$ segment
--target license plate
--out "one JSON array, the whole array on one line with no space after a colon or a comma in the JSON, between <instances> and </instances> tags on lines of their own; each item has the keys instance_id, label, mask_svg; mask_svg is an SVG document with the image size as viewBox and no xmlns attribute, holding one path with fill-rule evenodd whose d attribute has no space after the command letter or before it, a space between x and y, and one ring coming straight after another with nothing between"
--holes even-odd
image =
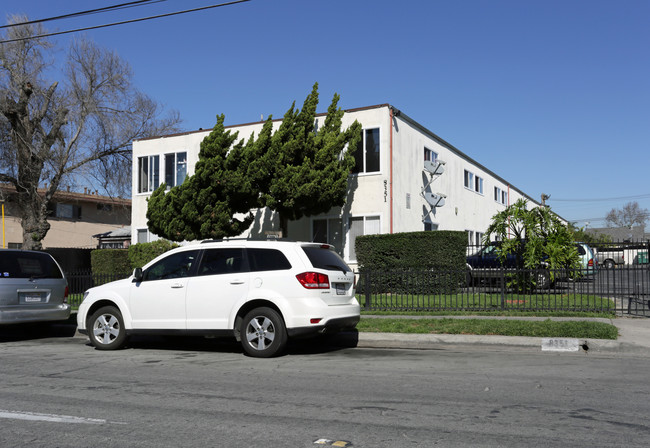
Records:
<instances>
[{"instance_id":1,"label":"license plate","mask_svg":"<svg viewBox=\"0 0 650 448\"><path fill-rule=\"evenodd\" d=\"M336 283L336 291L337 295L345 295L346 293L346 288L344 283Z\"/></svg>"},{"instance_id":2,"label":"license plate","mask_svg":"<svg viewBox=\"0 0 650 448\"><path fill-rule=\"evenodd\" d=\"M38 303L42 302L42 298L43 299L41 295L37 295L29 294L24 296L24 301L27 303Z\"/></svg>"}]
</instances>

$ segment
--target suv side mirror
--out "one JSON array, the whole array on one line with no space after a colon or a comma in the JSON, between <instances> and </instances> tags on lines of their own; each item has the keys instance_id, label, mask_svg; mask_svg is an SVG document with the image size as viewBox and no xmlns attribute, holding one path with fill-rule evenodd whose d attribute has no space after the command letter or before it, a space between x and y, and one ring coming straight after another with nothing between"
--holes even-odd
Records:
<instances>
[{"instance_id":1,"label":"suv side mirror","mask_svg":"<svg viewBox=\"0 0 650 448\"><path fill-rule=\"evenodd\" d=\"M139 268L135 268L133 272L133 282L139 283L140 282L143 280L143 272L141 267L137 267Z\"/></svg>"}]
</instances>

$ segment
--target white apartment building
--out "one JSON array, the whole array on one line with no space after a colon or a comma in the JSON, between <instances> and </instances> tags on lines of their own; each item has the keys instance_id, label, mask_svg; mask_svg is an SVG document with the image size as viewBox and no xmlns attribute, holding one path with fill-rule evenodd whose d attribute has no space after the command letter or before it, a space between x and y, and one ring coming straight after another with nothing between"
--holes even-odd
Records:
<instances>
[{"instance_id":1,"label":"white apartment building","mask_svg":"<svg viewBox=\"0 0 650 448\"><path fill-rule=\"evenodd\" d=\"M357 149L355 172L349 176L350 192L344 207L336 207L322 215L307 217L289 223L288 237L295 240L315 241L333 244L350 264L356 264L354 242L357 236L368 234L407 232L427 230L448 230L467 231L469 244L478 244L494 215L522 197L534 204L539 203L484 166L442 139L391 105L382 105L346 110L343 119L343 129L358 120L363 128L362 146ZM180 184L186 176L192 174L198 158L200 143L210 130L190 132L134 141L133 149L132 243L153 241L159 237L148 232L146 216L147 199L162 181L171 186ZM261 237L279 230L279 221L270 210L257 210L255 224L242 236ZM258 122L225 127L232 132L238 131L241 140L261 130L264 122ZM317 121L324 120L325 114L318 114ZM276 128L282 120L277 120L273 123Z\"/></svg>"}]
</instances>

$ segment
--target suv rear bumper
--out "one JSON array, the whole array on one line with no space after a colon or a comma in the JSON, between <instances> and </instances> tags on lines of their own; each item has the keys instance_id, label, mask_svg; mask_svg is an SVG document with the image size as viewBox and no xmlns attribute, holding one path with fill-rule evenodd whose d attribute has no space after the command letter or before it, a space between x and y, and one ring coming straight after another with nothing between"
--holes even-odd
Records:
<instances>
[{"instance_id":1,"label":"suv rear bumper","mask_svg":"<svg viewBox=\"0 0 650 448\"><path fill-rule=\"evenodd\" d=\"M67 320L70 316L71 312L71 308L69 304L58 305L56 308L18 308L14 309L8 308L0 309L0 324L15 324L31 322L52 321L60 321Z\"/></svg>"},{"instance_id":2,"label":"suv rear bumper","mask_svg":"<svg viewBox=\"0 0 650 448\"><path fill-rule=\"evenodd\" d=\"M354 329L360 320L360 315L353 316L331 319L322 325L316 325L305 327L288 328L287 331L288 336L295 337L305 336L318 334L335 333L341 331Z\"/></svg>"}]
</instances>

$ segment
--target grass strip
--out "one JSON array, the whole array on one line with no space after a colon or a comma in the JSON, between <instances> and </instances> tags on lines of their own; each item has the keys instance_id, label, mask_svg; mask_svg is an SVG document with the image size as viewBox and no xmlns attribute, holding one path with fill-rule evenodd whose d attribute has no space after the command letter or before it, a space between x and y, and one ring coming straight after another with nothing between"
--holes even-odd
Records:
<instances>
[{"instance_id":1,"label":"grass strip","mask_svg":"<svg viewBox=\"0 0 650 448\"><path fill-rule=\"evenodd\" d=\"M361 315L373 315L418 316L428 315L447 316L465 316L469 315L478 316L495 316L518 317L570 317L593 318L615 318L616 314L612 312L570 311L526 311L506 310L484 311L465 311L443 310L407 311L385 310L378 310L364 311L362 308Z\"/></svg>"},{"instance_id":2,"label":"grass strip","mask_svg":"<svg viewBox=\"0 0 650 448\"><path fill-rule=\"evenodd\" d=\"M362 318L356 328L361 332L376 332L422 334L454 334L477 335L493 335L516 336L602 339L617 339L618 331L616 326L600 322L584 321L553 321L549 319L542 321L505 320L497 319L455 319L451 318L433 319L410 319L406 318L392 319L376 319Z\"/></svg>"}]
</instances>

